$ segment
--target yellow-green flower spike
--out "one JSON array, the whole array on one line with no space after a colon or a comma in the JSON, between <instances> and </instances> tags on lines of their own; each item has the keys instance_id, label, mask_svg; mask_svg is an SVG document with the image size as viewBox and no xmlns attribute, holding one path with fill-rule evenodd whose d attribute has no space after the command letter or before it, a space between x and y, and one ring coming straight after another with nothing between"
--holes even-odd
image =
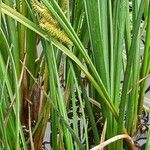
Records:
<instances>
[{"instance_id":1,"label":"yellow-green flower spike","mask_svg":"<svg viewBox=\"0 0 150 150\"><path fill-rule=\"evenodd\" d=\"M61 42L67 45L73 45L72 41L68 38L65 32L59 28L56 28L54 25L47 22L41 21L40 23L40 27L51 34L51 35L57 39Z\"/></svg>"},{"instance_id":2,"label":"yellow-green flower spike","mask_svg":"<svg viewBox=\"0 0 150 150\"><path fill-rule=\"evenodd\" d=\"M32 0L32 5L35 10L35 12L36 10L38 14L39 12L40 17L39 24L40 22L40 27L51 34L51 36L57 39L61 42L67 45L73 45L72 41L68 38L67 34L61 29L58 22L53 18L51 14L45 6L37 1L38 0Z\"/></svg>"},{"instance_id":3,"label":"yellow-green flower spike","mask_svg":"<svg viewBox=\"0 0 150 150\"><path fill-rule=\"evenodd\" d=\"M32 0L32 5L34 10L38 12L36 13L39 13L41 18L45 18L47 21L48 22L49 22L55 25L55 26L59 26L59 23L55 20L54 20L52 16L45 6L37 1L38 0Z\"/></svg>"}]
</instances>

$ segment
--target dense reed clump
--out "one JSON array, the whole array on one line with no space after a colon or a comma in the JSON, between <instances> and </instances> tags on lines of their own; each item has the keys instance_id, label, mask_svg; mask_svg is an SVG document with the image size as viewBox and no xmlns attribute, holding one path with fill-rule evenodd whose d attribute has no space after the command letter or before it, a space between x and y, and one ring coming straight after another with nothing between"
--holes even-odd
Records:
<instances>
[{"instance_id":1,"label":"dense reed clump","mask_svg":"<svg viewBox=\"0 0 150 150\"><path fill-rule=\"evenodd\" d=\"M147 85L147 80L150 76L150 0L0 0L0 149L13 150L34 150L51 149L55 150L59 149L64 150L93 150L102 149L105 147L109 150L136 150L136 135L140 132L145 132L147 128L140 120L144 111L150 112L150 108L143 106L144 102L149 103L149 98L145 94ZM150 136L150 131L149 129L146 150L149 150Z\"/></svg>"}]
</instances>

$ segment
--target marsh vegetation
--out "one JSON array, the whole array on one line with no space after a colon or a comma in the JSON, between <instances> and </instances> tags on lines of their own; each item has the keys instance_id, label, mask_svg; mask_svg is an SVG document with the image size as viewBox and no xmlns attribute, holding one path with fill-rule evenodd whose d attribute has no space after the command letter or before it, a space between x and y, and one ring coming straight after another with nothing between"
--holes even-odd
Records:
<instances>
[{"instance_id":1,"label":"marsh vegetation","mask_svg":"<svg viewBox=\"0 0 150 150\"><path fill-rule=\"evenodd\" d=\"M134 138L140 128L144 132L148 130L147 126L141 126L141 121L143 112L149 112L149 108L145 106L143 108L144 100L149 103L149 99L145 97L145 93L147 85L147 81L150 76L150 0L46 0L0 0L0 149L7 150L41 150L42 148L45 131L51 133L49 146L54 150L60 149L73 150L91 149L93 150L106 149L111 150L136 149L136 143ZM150 142L149 132L147 142L145 149L148 150ZM49 125L49 131L45 129Z\"/></svg>"}]
</instances>

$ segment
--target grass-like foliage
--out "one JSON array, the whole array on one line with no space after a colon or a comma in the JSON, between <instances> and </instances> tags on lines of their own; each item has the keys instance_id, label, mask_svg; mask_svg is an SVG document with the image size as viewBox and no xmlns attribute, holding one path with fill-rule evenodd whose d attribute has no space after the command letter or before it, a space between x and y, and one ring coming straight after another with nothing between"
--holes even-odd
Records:
<instances>
[{"instance_id":1,"label":"grass-like foliage","mask_svg":"<svg viewBox=\"0 0 150 150\"><path fill-rule=\"evenodd\" d=\"M142 113L147 80L150 74L150 0L46 0L0 0L0 149L9 150L41 150L42 146L46 128L48 122L50 122L50 131L46 131L51 133L50 142L50 146L52 150L63 149L71 150L94 149L92 150L101 149L105 146L110 150L134 149L135 147L132 137L135 135L138 128L138 122ZM142 40L144 48L140 49ZM79 127L79 119L83 123ZM71 118L69 113L72 109ZM147 150L149 144L147 142Z\"/></svg>"}]
</instances>

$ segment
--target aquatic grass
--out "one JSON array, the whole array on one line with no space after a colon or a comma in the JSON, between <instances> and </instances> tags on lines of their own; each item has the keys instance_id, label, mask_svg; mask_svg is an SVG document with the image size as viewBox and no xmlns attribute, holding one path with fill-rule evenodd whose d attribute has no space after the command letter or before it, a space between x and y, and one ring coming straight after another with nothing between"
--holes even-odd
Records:
<instances>
[{"instance_id":1,"label":"aquatic grass","mask_svg":"<svg viewBox=\"0 0 150 150\"><path fill-rule=\"evenodd\" d=\"M150 68L149 70L150 66L149 68L150 60L150 43L148 39L150 38L150 26L149 28L150 24L150 7L148 10L148 14L147 27L146 38L145 42L144 55L142 66L141 71L141 75L140 73L141 78L142 78L148 74L149 74ZM138 109L140 115L142 111L142 105L144 97L145 89L146 81L143 81L140 86L140 90L141 90L139 98L139 105Z\"/></svg>"},{"instance_id":2,"label":"aquatic grass","mask_svg":"<svg viewBox=\"0 0 150 150\"><path fill-rule=\"evenodd\" d=\"M43 0L39 1L35 0L30 1L16 0L15 2L11 0L0 1L0 59L0 98L0 113L1 115L0 120L1 124L0 131L0 148L5 149L42 149L44 134L46 130L47 122L50 122L52 135L50 145L52 149L90 149L92 144L97 145L100 143L100 138L102 135L104 141L121 134L126 134L127 137L131 137L135 134L137 129L138 117L142 112L147 78L150 72L150 46L149 42L150 16L150 4L149 0L117 0L113 1L101 0L97 1L81 0L75 0L71 1L67 0ZM123 148L123 140L113 143L109 143L108 149L121 149L129 147L133 149L134 143L129 143L125 137L126 144ZM80 126L78 126L78 106L82 112L80 118L83 122L83 138L80 134ZM141 60L140 48L141 36L146 35L144 38L144 46L143 57ZM104 133L99 130L99 124L105 124L105 120L107 120L107 129L104 125ZM93 133L93 144L89 139L88 126ZM89 97L95 101L100 107L96 107L89 99ZM73 111L73 116L71 119L68 113L71 108ZM97 115L102 118L101 122L97 123ZM41 48L42 54L39 53L39 45ZM69 123L74 122L73 127ZM69 107L72 103L72 108Z\"/></svg>"},{"instance_id":3,"label":"aquatic grass","mask_svg":"<svg viewBox=\"0 0 150 150\"><path fill-rule=\"evenodd\" d=\"M147 132L148 135L146 145L145 150L148 150L150 146L150 138L149 140L150 136L150 130L148 128L148 134Z\"/></svg>"}]
</instances>

